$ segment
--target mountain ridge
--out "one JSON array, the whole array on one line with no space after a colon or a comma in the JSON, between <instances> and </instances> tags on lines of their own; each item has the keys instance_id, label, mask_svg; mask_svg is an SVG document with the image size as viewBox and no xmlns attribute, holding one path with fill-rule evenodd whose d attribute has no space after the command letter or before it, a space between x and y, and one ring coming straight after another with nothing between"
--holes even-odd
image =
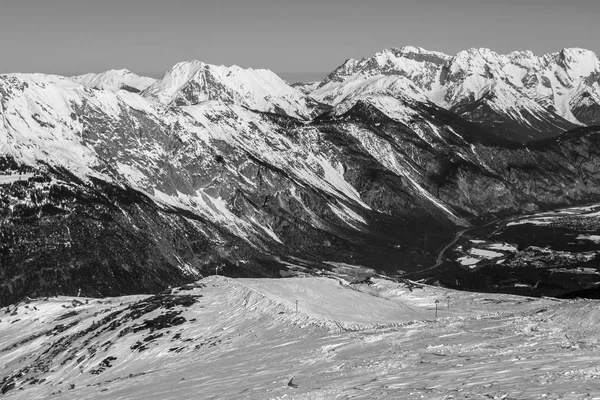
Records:
<instances>
[{"instance_id":1,"label":"mountain ridge","mask_svg":"<svg viewBox=\"0 0 600 400\"><path fill-rule=\"evenodd\" d=\"M143 96L165 104L188 105L194 105L206 100L217 99L234 102L256 110L281 113L302 119L310 119L314 114L314 110L320 106L316 101L302 92L290 86L273 72L266 69L244 69L234 65L230 67L212 65L197 60L178 63L161 78L142 92Z\"/></svg>"},{"instance_id":2,"label":"mountain ridge","mask_svg":"<svg viewBox=\"0 0 600 400\"><path fill-rule=\"evenodd\" d=\"M156 81L156 79L148 77L140 76L126 69L117 70L113 69L99 73L90 73L69 77L74 81L93 88L115 91L123 89L136 93L141 92Z\"/></svg>"}]
</instances>

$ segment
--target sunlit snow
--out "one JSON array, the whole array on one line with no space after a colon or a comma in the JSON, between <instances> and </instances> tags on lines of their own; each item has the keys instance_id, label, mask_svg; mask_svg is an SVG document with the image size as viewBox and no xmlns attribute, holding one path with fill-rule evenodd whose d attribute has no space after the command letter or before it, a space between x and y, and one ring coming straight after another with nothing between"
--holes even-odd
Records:
<instances>
[{"instance_id":1,"label":"sunlit snow","mask_svg":"<svg viewBox=\"0 0 600 400\"><path fill-rule=\"evenodd\" d=\"M562 301L505 295L461 292L409 282L399 283L379 279L353 284L331 278L303 278L268 280L211 277L159 297L137 296L110 299L58 298L33 300L8 307L0 317L0 377L7 377L2 385L6 399L179 399L190 398L313 399L352 398L356 399L547 398L583 399L600 396L599 372L596 365L599 354L597 325L600 319L597 301ZM155 324L162 320L171 322L163 327Z\"/></svg>"}]
</instances>

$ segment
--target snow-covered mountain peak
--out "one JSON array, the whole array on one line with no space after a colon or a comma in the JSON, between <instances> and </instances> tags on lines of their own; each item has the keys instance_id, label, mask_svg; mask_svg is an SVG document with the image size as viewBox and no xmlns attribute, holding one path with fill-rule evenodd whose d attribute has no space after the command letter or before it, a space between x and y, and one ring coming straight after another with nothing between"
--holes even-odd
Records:
<instances>
[{"instance_id":1,"label":"snow-covered mountain peak","mask_svg":"<svg viewBox=\"0 0 600 400\"><path fill-rule=\"evenodd\" d=\"M105 73L110 74L121 76L124 76L132 73L131 71L125 68L121 68L123 69L111 69L106 71Z\"/></svg>"},{"instance_id":2,"label":"snow-covered mountain peak","mask_svg":"<svg viewBox=\"0 0 600 400\"><path fill-rule=\"evenodd\" d=\"M525 51L514 51L506 55L510 63L518 67L528 69L539 69L540 60L540 56L539 56L531 51L527 50Z\"/></svg>"},{"instance_id":3,"label":"snow-covered mountain peak","mask_svg":"<svg viewBox=\"0 0 600 400\"><path fill-rule=\"evenodd\" d=\"M472 104L485 96L497 99L512 99L510 107L502 108L500 104L507 105L505 101L493 103L495 112L506 113L512 121L514 109L521 110L517 119L537 125L536 119L545 123L535 129L560 133L566 126L600 123L600 104L596 104L596 98L600 103L600 64L597 56L591 51L578 48L568 48L552 54L537 55L530 51L515 51L505 55L486 48L470 48L451 56L412 46L382 50L371 57L356 60L350 59L330 74L311 95L317 99L334 106L341 102L349 103L349 95L396 93L399 86L392 78L384 82L395 87L387 90L381 86L383 80L370 80L370 77L383 76L404 77L410 80L430 101L446 109L453 110L466 104ZM543 110L544 116L523 118L521 114L530 108L530 115ZM367 80L376 86L370 89L364 86ZM558 121L548 126L547 121Z\"/></svg>"},{"instance_id":4,"label":"snow-covered mountain peak","mask_svg":"<svg viewBox=\"0 0 600 400\"><path fill-rule=\"evenodd\" d=\"M384 68L387 72L394 73L398 73L402 72L406 69L413 69L417 65L424 63L443 64L451 58L442 53L428 51L424 49L411 46L407 46L400 48L390 48L377 53L370 59L360 61L364 66L373 67L373 59L380 66Z\"/></svg>"},{"instance_id":5,"label":"snow-covered mountain peak","mask_svg":"<svg viewBox=\"0 0 600 400\"><path fill-rule=\"evenodd\" d=\"M362 80L370 80L371 77L390 76L396 78L384 80L393 87L390 92L396 92L400 84L406 86L405 82L396 83L394 79L407 78L421 91L429 92L435 89L436 82L439 81L440 69L452 58L442 53L429 51L415 46L405 46L401 48L391 48L380 51L371 57L359 60L349 59L324 79L319 86L312 94L317 100L328 102L335 98L342 99L337 97L339 93L349 94L347 90L339 88L349 82L352 87ZM371 92L381 93L383 89L381 86L382 80L371 80L378 86L372 90L361 90L360 93ZM413 87L409 89L410 93L414 93Z\"/></svg>"},{"instance_id":6,"label":"snow-covered mountain peak","mask_svg":"<svg viewBox=\"0 0 600 400\"><path fill-rule=\"evenodd\" d=\"M399 49L400 53L406 55L413 54L430 55L434 55L440 58L443 58L448 59L452 57L444 53L435 51L428 50L421 47L408 45L405 45Z\"/></svg>"},{"instance_id":7,"label":"snow-covered mountain peak","mask_svg":"<svg viewBox=\"0 0 600 400\"><path fill-rule=\"evenodd\" d=\"M143 96L157 101L164 104L181 105L190 105L197 104L210 100L219 100L239 104L254 110L284 114L302 119L310 118L318 104L310 97L289 85L272 71L265 69L242 68L236 65L228 67L222 65L218 66L195 60L177 64L160 79L143 92Z\"/></svg>"},{"instance_id":8,"label":"snow-covered mountain peak","mask_svg":"<svg viewBox=\"0 0 600 400\"><path fill-rule=\"evenodd\" d=\"M439 66L445 64L451 57L441 52L429 51L420 47L410 46L406 46L399 48L388 48L376 53L372 57L364 58L360 60L352 59L348 59L321 82L319 88L323 87L332 82L342 82L346 79L354 75L359 74L370 76L382 74L388 75L411 76L418 80L423 80L419 75L424 71L427 73ZM427 85L430 85L432 79L429 79Z\"/></svg>"},{"instance_id":9,"label":"snow-covered mountain peak","mask_svg":"<svg viewBox=\"0 0 600 400\"><path fill-rule=\"evenodd\" d=\"M563 66L572 79L588 77L593 74L598 74L600 71L600 64L597 55L591 51L579 48L566 48L558 53L559 57L558 63Z\"/></svg>"},{"instance_id":10,"label":"snow-covered mountain peak","mask_svg":"<svg viewBox=\"0 0 600 400\"><path fill-rule=\"evenodd\" d=\"M401 47L394 47L386 49L376 53L371 58L364 58L359 62L366 63L371 59L389 60L393 62L399 62L399 59L404 59L402 58L418 61L442 62L451 59L452 57L443 53L435 51L430 51L421 47L411 46L405 46Z\"/></svg>"},{"instance_id":11,"label":"snow-covered mountain peak","mask_svg":"<svg viewBox=\"0 0 600 400\"><path fill-rule=\"evenodd\" d=\"M78 83L93 88L114 91L122 90L122 89L134 92L139 92L145 89L157 80L153 78L140 76L126 69L113 69L100 73L92 73L71 77L71 80Z\"/></svg>"},{"instance_id":12,"label":"snow-covered mountain peak","mask_svg":"<svg viewBox=\"0 0 600 400\"><path fill-rule=\"evenodd\" d=\"M508 57L500 55L490 49L484 48L472 48L459 52L450 62L450 70L453 72L464 71L468 73L475 73L485 75L489 73L488 70L494 67L500 67L508 63L509 61Z\"/></svg>"},{"instance_id":13,"label":"snow-covered mountain peak","mask_svg":"<svg viewBox=\"0 0 600 400\"><path fill-rule=\"evenodd\" d=\"M476 48L472 47L461 51L457 53L454 57L455 60L462 59L472 59L478 57L482 57L487 58L492 57L496 57L499 55L488 48Z\"/></svg>"},{"instance_id":14,"label":"snow-covered mountain peak","mask_svg":"<svg viewBox=\"0 0 600 400\"><path fill-rule=\"evenodd\" d=\"M319 88L325 85L330 82L343 82L347 78L355 74L357 70L357 67L360 61L355 59L350 58L345 60L342 64L328 75L325 78L318 86Z\"/></svg>"},{"instance_id":15,"label":"snow-covered mountain peak","mask_svg":"<svg viewBox=\"0 0 600 400\"><path fill-rule=\"evenodd\" d=\"M8 74L1 74L0 79L6 82L12 82L31 83L36 84L41 86L50 85L55 85L63 87L75 87L80 86L78 83L74 82L70 79L63 76L57 75L38 73L10 73Z\"/></svg>"},{"instance_id":16,"label":"snow-covered mountain peak","mask_svg":"<svg viewBox=\"0 0 600 400\"><path fill-rule=\"evenodd\" d=\"M512 60L524 59L528 59L537 58L538 56L533 52L529 50L517 50L511 52L507 54L507 57Z\"/></svg>"},{"instance_id":17,"label":"snow-covered mountain peak","mask_svg":"<svg viewBox=\"0 0 600 400\"><path fill-rule=\"evenodd\" d=\"M567 58L577 59L586 58L595 58L596 54L593 51L586 49L575 47L567 48L562 49L559 53L562 57Z\"/></svg>"}]
</instances>

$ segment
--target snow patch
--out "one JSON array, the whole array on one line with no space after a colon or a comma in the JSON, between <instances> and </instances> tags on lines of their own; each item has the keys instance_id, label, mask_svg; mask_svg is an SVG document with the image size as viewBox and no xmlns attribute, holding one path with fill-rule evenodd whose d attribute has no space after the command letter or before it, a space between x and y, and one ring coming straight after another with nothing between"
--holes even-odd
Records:
<instances>
[{"instance_id":1,"label":"snow patch","mask_svg":"<svg viewBox=\"0 0 600 400\"><path fill-rule=\"evenodd\" d=\"M340 203L335 204L329 203L328 206L334 213L338 217L344 222L353 228L360 231L364 230L364 227L359 224L368 225L367 221L358 214L344 204Z\"/></svg>"},{"instance_id":2,"label":"snow patch","mask_svg":"<svg viewBox=\"0 0 600 400\"><path fill-rule=\"evenodd\" d=\"M581 234L576 237L577 240L584 240L591 241L597 244L600 243L600 235L593 235Z\"/></svg>"},{"instance_id":3,"label":"snow patch","mask_svg":"<svg viewBox=\"0 0 600 400\"><path fill-rule=\"evenodd\" d=\"M498 250L512 252L516 252L517 250L518 249L514 246L506 243L493 243L495 244L491 244L487 245L487 248L494 250Z\"/></svg>"},{"instance_id":4,"label":"snow patch","mask_svg":"<svg viewBox=\"0 0 600 400\"><path fill-rule=\"evenodd\" d=\"M15 182L22 181L26 181L30 178L34 177L36 175L32 173L25 173L23 174L22 174L0 175L0 185L10 184Z\"/></svg>"},{"instance_id":5,"label":"snow patch","mask_svg":"<svg viewBox=\"0 0 600 400\"><path fill-rule=\"evenodd\" d=\"M473 248L469 250L469 254L483 258L487 259L491 259L500 257L504 256L504 254L487 250L483 249L475 248Z\"/></svg>"},{"instance_id":6,"label":"snow patch","mask_svg":"<svg viewBox=\"0 0 600 400\"><path fill-rule=\"evenodd\" d=\"M457 259L457 260L461 265L466 266L472 267L473 266L481 261L480 259L468 256L463 256Z\"/></svg>"}]
</instances>

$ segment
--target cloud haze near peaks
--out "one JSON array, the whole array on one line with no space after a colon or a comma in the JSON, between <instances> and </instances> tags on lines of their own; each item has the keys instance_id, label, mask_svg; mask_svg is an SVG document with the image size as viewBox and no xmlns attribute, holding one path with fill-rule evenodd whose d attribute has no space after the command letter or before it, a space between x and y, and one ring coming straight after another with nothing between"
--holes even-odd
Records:
<instances>
[{"instance_id":1,"label":"cloud haze near peaks","mask_svg":"<svg viewBox=\"0 0 600 400\"><path fill-rule=\"evenodd\" d=\"M501 1L469 0L244 0L199 1L195 0L104 0L100 1L66 0L2 0L0 7L0 72L36 72L66 74L97 72L113 68L127 68L139 74L159 76L177 62L196 59L210 63L270 69L291 77L318 79L347 59L368 56L384 48L414 45L451 54L470 47L487 47L500 53L528 49L538 53L557 51L565 47L581 47L600 52L597 39L600 35L600 2L596 0L508 0Z\"/></svg>"}]
</instances>

